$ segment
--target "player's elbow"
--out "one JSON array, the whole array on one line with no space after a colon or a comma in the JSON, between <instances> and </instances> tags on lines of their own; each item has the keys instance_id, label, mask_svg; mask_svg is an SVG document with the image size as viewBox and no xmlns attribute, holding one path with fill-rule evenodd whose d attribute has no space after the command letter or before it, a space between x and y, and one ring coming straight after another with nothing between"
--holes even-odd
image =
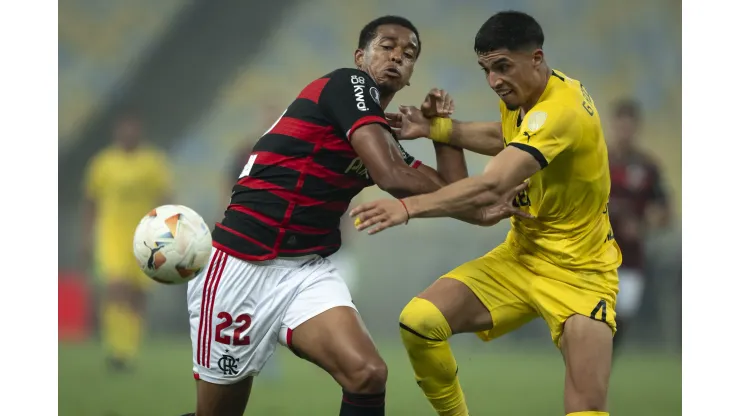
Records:
<instances>
[{"instance_id":1,"label":"player's elbow","mask_svg":"<svg viewBox=\"0 0 740 416\"><path fill-rule=\"evenodd\" d=\"M406 189L402 183L389 182L382 185L378 184L379 188L396 198L403 198L408 197L414 195L410 190Z\"/></svg>"},{"instance_id":2,"label":"player's elbow","mask_svg":"<svg viewBox=\"0 0 740 416\"><path fill-rule=\"evenodd\" d=\"M382 190L397 198L403 198L413 195L409 188L408 182L399 171L398 169L392 169L373 178L377 186Z\"/></svg>"}]
</instances>

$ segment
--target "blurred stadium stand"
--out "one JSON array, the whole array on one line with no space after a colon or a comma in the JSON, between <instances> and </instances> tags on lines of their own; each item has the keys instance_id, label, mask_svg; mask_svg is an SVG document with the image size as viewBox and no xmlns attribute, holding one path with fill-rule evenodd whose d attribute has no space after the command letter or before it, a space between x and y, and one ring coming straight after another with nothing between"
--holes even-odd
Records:
<instances>
[{"instance_id":1,"label":"blurred stadium stand","mask_svg":"<svg viewBox=\"0 0 740 416\"><path fill-rule=\"evenodd\" d=\"M681 37L680 2L673 0L624 0L620 2L509 0L460 0L452 12L448 1L379 0L348 3L337 0L285 1L267 2L228 0L218 2L174 0L62 0L59 5L60 27L59 55L60 243L77 241L79 223L77 207L82 169L89 156L106 144L110 119L121 105L132 105L143 114L152 141L169 150L178 176L178 202L190 206L207 218L215 218L224 207L220 188L229 158L248 136L252 140L262 133L261 115L266 106L285 107L305 84L337 67L350 66L359 31L366 22L384 13L408 16L420 30L423 48L411 86L398 95L393 104L418 104L428 89L436 86L450 90L456 102L456 116L464 120L497 119L497 98L486 87L472 51L474 32L493 12L509 8L529 12L541 21L546 34L545 49L548 63L585 83L604 116L612 99L633 95L643 103L649 119L642 139L663 166L680 223L681 171ZM394 334L398 310L405 301L444 271L485 251L503 239L508 225L483 230L445 219L412 224L407 229L357 240L363 280L358 303L372 319L368 327L383 334ZM422 141L410 142L406 148L421 160L434 161L432 146ZM74 267L75 244L60 244L60 267ZM663 252L680 253L680 231L679 238L655 238ZM486 159L470 155L470 172L480 172ZM371 301L381 294L395 309ZM649 337L659 337L647 327L643 332ZM169 311L167 299L158 307ZM159 326L171 321L163 314ZM670 345L681 344L674 334ZM377 194L376 190L365 190L362 195Z\"/></svg>"},{"instance_id":2,"label":"blurred stadium stand","mask_svg":"<svg viewBox=\"0 0 740 416\"><path fill-rule=\"evenodd\" d=\"M149 49L166 30L169 24L185 4L185 0L161 0L154 2L138 0L117 1L113 0L61 0L59 6L59 121L59 144L62 149L72 146L79 136L76 131L86 119L92 116L96 107L101 106L115 93L120 82L124 81L129 69L136 66Z\"/></svg>"}]
</instances>

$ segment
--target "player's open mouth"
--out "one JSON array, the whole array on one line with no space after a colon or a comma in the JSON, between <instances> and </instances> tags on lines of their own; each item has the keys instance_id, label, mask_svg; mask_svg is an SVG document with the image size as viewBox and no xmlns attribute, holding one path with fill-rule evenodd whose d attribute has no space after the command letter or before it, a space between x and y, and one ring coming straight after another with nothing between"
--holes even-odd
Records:
<instances>
[{"instance_id":1,"label":"player's open mouth","mask_svg":"<svg viewBox=\"0 0 740 416\"><path fill-rule=\"evenodd\" d=\"M501 92L496 93L501 97L503 98L504 97L508 95L512 92L510 89L509 91Z\"/></svg>"}]
</instances>

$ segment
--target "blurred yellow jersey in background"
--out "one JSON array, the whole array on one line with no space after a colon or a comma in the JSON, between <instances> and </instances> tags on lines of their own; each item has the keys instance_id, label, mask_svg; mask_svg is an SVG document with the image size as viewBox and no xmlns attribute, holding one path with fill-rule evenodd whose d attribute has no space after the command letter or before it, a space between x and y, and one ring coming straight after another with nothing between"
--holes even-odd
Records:
<instances>
[{"instance_id":1,"label":"blurred yellow jersey in background","mask_svg":"<svg viewBox=\"0 0 740 416\"><path fill-rule=\"evenodd\" d=\"M535 255L557 266L574 271L606 272L616 270L621 263L621 252L614 238L608 215L608 203L611 184L607 149L600 118L592 99L580 82L553 70L547 85L536 105L521 120L519 108L511 112L501 102L502 127L505 144L530 152L540 163L543 169L531 177L529 188L517 197L516 201L521 208L535 216L534 220L511 217L512 229L507 237Z\"/></svg>"},{"instance_id":2,"label":"blurred yellow jersey in background","mask_svg":"<svg viewBox=\"0 0 740 416\"><path fill-rule=\"evenodd\" d=\"M101 272L106 279L135 279L142 282L149 279L141 279L142 275L133 256L133 235L140 220L151 210L161 204L171 191L171 172L168 161L164 154L150 147L142 146L130 151L112 145L95 156L88 166L85 185L87 198L94 202L96 213L95 233L96 239L96 258Z\"/></svg>"}]
</instances>

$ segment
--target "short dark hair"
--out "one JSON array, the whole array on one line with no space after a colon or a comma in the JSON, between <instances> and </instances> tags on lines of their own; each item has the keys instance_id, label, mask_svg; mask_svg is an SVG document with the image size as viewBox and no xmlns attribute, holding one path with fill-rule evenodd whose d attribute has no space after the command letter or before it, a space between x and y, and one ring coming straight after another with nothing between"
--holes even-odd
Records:
<instances>
[{"instance_id":1,"label":"short dark hair","mask_svg":"<svg viewBox=\"0 0 740 416\"><path fill-rule=\"evenodd\" d=\"M637 100L630 98L623 98L614 102L612 106L612 110L613 116L618 118L625 117L631 118L639 123L642 119L642 109L640 104Z\"/></svg>"},{"instance_id":2,"label":"short dark hair","mask_svg":"<svg viewBox=\"0 0 740 416\"><path fill-rule=\"evenodd\" d=\"M541 27L537 21L531 16L525 13L516 11L504 11L495 14L486 21L481 27L476 35L474 43L474 49L477 54L483 54L502 49L507 49L511 51L517 51L528 49L542 48L544 41L544 35Z\"/></svg>"},{"instance_id":3,"label":"short dark hair","mask_svg":"<svg viewBox=\"0 0 740 416\"><path fill-rule=\"evenodd\" d=\"M421 41L417 28L407 19L399 16L387 15L378 18L366 24L360 32L358 46L359 49L365 49L368 45L376 36L378 27L384 25L396 25L404 27L412 31L416 36L419 43L416 57L420 56L421 48Z\"/></svg>"}]
</instances>

